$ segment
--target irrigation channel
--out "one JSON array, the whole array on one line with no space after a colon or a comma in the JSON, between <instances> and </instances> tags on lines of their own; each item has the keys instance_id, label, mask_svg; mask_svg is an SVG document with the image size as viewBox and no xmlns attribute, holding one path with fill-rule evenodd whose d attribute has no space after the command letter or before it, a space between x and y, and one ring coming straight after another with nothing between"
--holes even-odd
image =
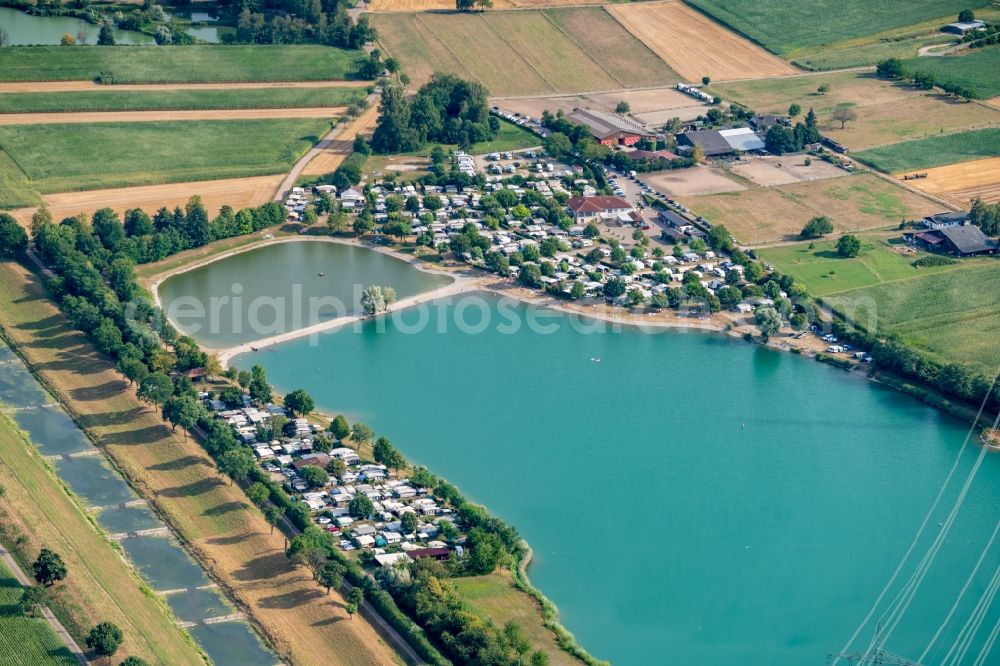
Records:
<instances>
[{"instance_id":1,"label":"irrigation channel","mask_svg":"<svg viewBox=\"0 0 1000 666\"><path fill-rule=\"evenodd\" d=\"M57 474L75 494L86 509L95 514L98 522L122 547L127 557L158 595L162 595L178 620L217 665L272 666L279 661L193 559L185 552L169 529L135 492L28 370L20 358L0 341L0 407L26 432L41 454L51 461Z\"/></svg>"}]
</instances>

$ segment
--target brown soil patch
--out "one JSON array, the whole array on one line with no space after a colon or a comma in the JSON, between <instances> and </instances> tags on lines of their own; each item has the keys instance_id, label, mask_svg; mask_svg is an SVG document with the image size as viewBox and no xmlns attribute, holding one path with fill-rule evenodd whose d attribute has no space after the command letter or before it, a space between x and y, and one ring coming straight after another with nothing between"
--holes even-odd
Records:
<instances>
[{"instance_id":1,"label":"brown soil patch","mask_svg":"<svg viewBox=\"0 0 1000 666\"><path fill-rule=\"evenodd\" d=\"M71 92L105 90L110 91L149 91L245 89L282 88L335 88L352 87L364 88L373 84L369 81L314 81L292 82L226 83L147 84L134 84L100 85L90 81L72 80L74 81L8 82L0 82L0 93L25 92Z\"/></svg>"},{"instance_id":2,"label":"brown soil patch","mask_svg":"<svg viewBox=\"0 0 1000 666\"><path fill-rule=\"evenodd\" d=\"M950 201L960 207L968 207L973 199L977 197L988 203L1000 202L1000 157L976 160L923 170L919 173L927 173L927 178L916 179L905 181L908 185ZM897 174L898 179L904 174Z\"/></svg>"},{"instance_id":3,"label":"brown soil patch","mask_svg":"<svg viewBox=\"0 0 1000 666\"><path fill-rule=\"evenodd\" d=\"M348 616L340 594L326 595L304 568L293 568L284 555L284 538L277 530L272 534L268 525L239 488L221 476L213 462L198 443L167 427L158 414L137 400L134 391L106 360L100 357L83 335L71 328L59 310L47 299L36 275L17 264L6 262L0 271L0 321L22 351L77 419L86 424L96 443L108 453L145 498L190 542L191 550L267 634L281 656L295 664L390 664L398 658L366 621Z\"/></svg>"},{"instance_id":4,"label":"brown soil patch","mask_svg":"<svg viewBox=\"0 0 1000 666\"><path fill-rule=\"evenodd\" d=\"M236 209L264 204L272 199L283 176L275 175L259 177L203 181L196 183L181 183L51 194L44 197L54 219L58 220L82 212L91 213L103 207L111 207L121 215L129 208L140 208L151 214L161 207L183 206L194 194L200 196L210 215L215 215L223 205L229 205ZM26 208L11 212L20 223L28 224L35 208Z\"/></svg>"},{"instance_id":5,"label":"brown soil patch","mask_svg":"<svg viewBox=\"0 0 1000 666\"><path fill-rule=\"evenodd\" d=\"M842 177L848 175L847 171L825 161L813 159L807 167L802 156L785 156L781 157L767 156L769 157L744 159L732 163L730 167L731 171L742 177L746 178L763 187L769 187L809 181Z\"/></svg>"},{"instance_id":6,"label":"brown soil patch","mask_svg":"<svg viewBox=\"0 0 1000 666\"><path fill-rule=\"evenodd\" d=\"M700 13L679 2L610 5L605 9L627 29L667 62L671 68L690 81L698 81L706 75L716 80L774 77L795 74L796 70L786 62L710 20Z\"/></svg>"},{"instance_id":7,"label":"brown soil patch","mask_svg":"<svg viewBox=\"0 0 1000 666\"><path fill-rule=\"evenodd\" d=\"M985 101L985 103L996 108L1000 109L1000 97L995 97Z\"/></svg>"},{"instance_id":8,"label":"brown soil patch","mask_svg":"<svg viewBox=\"0 0 1000 666\"><path fill-rule=\"evenodd\" d=\"M685 198L683 202L694 212L704 216L714 224L724 224L740 242L756 245L766 242L794 240L804 226L811 218L821 215L829 216L837 232L852 232L898 225L902 219L916 219L941 210L941 205L873 174L856 174L849 177L796 183L777 187L761 188Z\"/></svg>"},{"instance_id":9,"label":"brown soil patch","mask_svg":"<svg viewBox=\"0 0 1000 666\"><path fill-rule=\"evenodd\" d=\"M587 108L611 112L621 100L629 104L632 115L652 124L658 124L675 117L691 119L705 112L706 107L698 104L695 100L679 92L672 87L664 87L638 90L624 90L617 92L569 95L493 98L490 104L495 104L504 109L539 118L545 109L555 114L559 110L569 113L575 108Z\"/></svg>"},{"instance_id":10,"label":"brown soil patch","mask_svg":"<svg viewBox=\"0 0 1000 666\"><path fill-rule=\"evenodd\" d=\"M315 156L309 162L302 171L302 175L307 176L324 175L333 172L345 158L353 152L353 141L359 133L367 134L374 130L378 119L378 104L372 104L356 119L345 126L336 137Z\"/></svg>"},{"instance_id":11,"label":"brown soil patch","mask_svg":"<svg viewBox=\"0 0 1000 666\"><path fill-rule=\"evenodd\" d=\"M183 121L212 120L314 118L328 118L338 116L346 111L346 107L333 107L260 109L226 109L204 110L146 111L43 113L22 113L0 114L0 125L46 124L63 123Z\"/></svg>"},{"instance_id":12,"label":"brown soil patch","mask_svg":"<svg viewBox=\"0 0 1000 666\"><path fill-rule=\"evenodd\" d=\"M746 186L729 177L723 172L708 166L701 165L691 168L651 172L643 175L642 179L656 189L678 197L740 191L745 190Z\"/></svg>"}]
</instances>

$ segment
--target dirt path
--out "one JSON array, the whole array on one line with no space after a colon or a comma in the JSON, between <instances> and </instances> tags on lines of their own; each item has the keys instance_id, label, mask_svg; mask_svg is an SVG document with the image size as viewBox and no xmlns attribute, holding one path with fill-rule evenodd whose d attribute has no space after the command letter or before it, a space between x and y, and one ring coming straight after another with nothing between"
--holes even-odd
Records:
<instances>
[{"instance_id":1,"label":"dirt path","mask_svg":"<svg viewBox=\"0 0 1000 666\"><path fill-rule=\"evenodd\" d=\"M274 197L276 201L280 200L295 184L301 176L316 176L331 173L353 150L353 141L359 132L374 128L378 117L377 94L367 97L368 107L358 118L339 123L333 128L295 164L281 183Z\"/></svg>"},{"instance_id":2,"label":"dirt path","mask_svg":"<svg viewBox=\"0 0 1000 666\"><path fill-rule=\"evenodd\" d=\"M47 607L43 606L40 611L43 617L80 663L84 666L88 665L88 660L80 647L61 623ZM27 577L11 554L0 544L0 558L12 572L18 583L24 587L30 587L34 585L33 581Z\"/></svg>"},{"instance_id":3,"label":"dirt path","mask_svg":"<svg viewBox=\"0 0 1000 666\"><path fill-rule=\"evenodd\" d=\"M89 81L70 81L0 82L0 93L31 92L136 91L209 90L263 89L272 88L363 88L373 85L371 81L336 80L328 81L235 83L147 84L132 84L102 85Z\"/></svg>"},{"instance_id":4,"label":"dirt path","mask_svg":"<svg viewBox=\"0 0 1000 666\"><path fill-rule=\"evenodd\" d=\"M215 216L223 205L229 205L236 209L263 204L271 200L278 185L282 179L280 175L155 185L52 194L43 196L53 217L57 222L69 216L84 212L89 214L103 207L110 207L122 215L128 208L140 208L151 215L161 207L183 206L192 195L199 195L210 215ZM37 209L33 207L10 211L22 225L29 225L31 216Z\"/></svg>"},{"instance_id":5,"label":"dirt path","mask_svg":"<svg viewBox=\"0 0 1000 666\"><path fill-rule=\"evenodd\" d=\"M100 112L32 113L20 113L0 114L0 125L48 124L57 123L145 122L162 121L227 120L254 119L326 118L339 116L345 112L347 107L333 107L248 109L177 110L173 111L134 111Z\"/></svg>"}]
</instances>

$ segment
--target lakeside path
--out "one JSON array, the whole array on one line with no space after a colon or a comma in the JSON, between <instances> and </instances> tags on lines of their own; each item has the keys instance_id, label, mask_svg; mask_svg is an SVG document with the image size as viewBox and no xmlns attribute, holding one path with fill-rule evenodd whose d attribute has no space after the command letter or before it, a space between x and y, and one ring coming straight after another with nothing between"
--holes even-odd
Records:
<instances>
[{"instance_id":1,"label":"lakeside path","mask_svg":"<svg viewBox=\"0 0 1000 666\"><path fill-rule=\"evenodd\" d=\"M55 632L82 665L86 666L88 662L84 652L58 619L47 606L41 606L41 615L50 625ZM18 583L24 587L31 587L34 583L26 575L8 550L0 543L0 558L11 571Z\"/></svg>"}]
</instances>

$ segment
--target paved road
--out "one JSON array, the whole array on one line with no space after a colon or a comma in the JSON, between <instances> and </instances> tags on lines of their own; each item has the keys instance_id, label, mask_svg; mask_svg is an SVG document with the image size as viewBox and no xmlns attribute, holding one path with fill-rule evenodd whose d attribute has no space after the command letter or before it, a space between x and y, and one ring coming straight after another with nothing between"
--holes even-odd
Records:
<instances>
[{"instance_id":1,"label":"paved road","mask_svg":"<svg viewBox=\"0 0 1000 666\"><path fill-rule=\"evenodd\" d=\"M67 646L81 664L85 666L89 663L80 647L60 622L47 607L42 607L41 614L49 623L55 632ZM0 544L0 558L12 572L17 581L24 587L33 586L33 581L27 577L11 554Z\"/></svg>"}]
</instances>

